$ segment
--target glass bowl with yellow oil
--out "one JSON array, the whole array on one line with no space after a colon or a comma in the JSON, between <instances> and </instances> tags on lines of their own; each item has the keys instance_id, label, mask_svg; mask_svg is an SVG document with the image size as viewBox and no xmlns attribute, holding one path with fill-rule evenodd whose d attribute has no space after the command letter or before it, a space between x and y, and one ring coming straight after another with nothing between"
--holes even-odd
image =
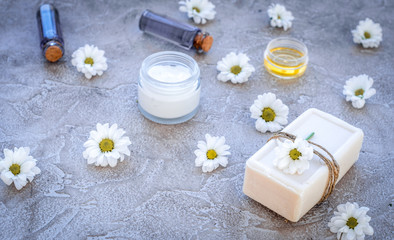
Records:
<instances>
[{"instance_id":1,"label":"glass bowl with yellow oil","mask_svg":"<svg viewBox=\"0 0 394 240\"><path fill-rule=\"evenodd\" d=\"M264 54L264 65L268 72L277 77L284 79L291 79L299 77L303 75L307 67L308 59L308 51L306 46L300 41L296 39L292 38L278 38L271 40L268 44Z\"/></svg>"}]
</instances>

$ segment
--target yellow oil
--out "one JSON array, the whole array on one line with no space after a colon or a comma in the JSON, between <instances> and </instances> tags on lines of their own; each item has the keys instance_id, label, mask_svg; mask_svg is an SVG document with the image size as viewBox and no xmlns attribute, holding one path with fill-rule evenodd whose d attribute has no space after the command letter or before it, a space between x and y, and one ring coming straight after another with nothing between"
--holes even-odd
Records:
<instances>
[{"instance_id":1,"label":"yellow oil","mask_svg":"<svg viewBox=\"0 0 394 240\"><path fill-rule=\"evenodd\" d=\"M270 54L266 54L264 61L265 68L272 74L281 78L295 78L303 75L307 67L306 61L300 62L301 58L305 56L303 53L295 49L282 47L278 47L276 48L270 49L270 52L273 56L273 58L270 57Z\"/></svg>"}]
</instances>

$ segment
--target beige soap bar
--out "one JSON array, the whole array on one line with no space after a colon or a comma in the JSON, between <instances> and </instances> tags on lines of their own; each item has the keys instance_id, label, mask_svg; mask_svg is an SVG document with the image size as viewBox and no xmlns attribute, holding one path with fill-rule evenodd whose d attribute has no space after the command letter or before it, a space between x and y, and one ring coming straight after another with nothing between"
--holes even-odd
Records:
<instances>
[{"instance_id":1,"label":"beige soap bar","mask_svg":"<svg viewBox=\"0 0 394 240\"><path fill-rule=\"evenodd\" d=\"M296 222L314 206L316 205L322 196L328 180L328 169L325 164L316 154L310 162L310 168L300 175L297 174L293 175L287 174L278 169L272 164L275 157L274 148L278 145L275 139L267 143L250 158L247 160L244 181L243 190L246 195L257 201L280 215L293 222ZM329 114L313 108L306 111L285 128L283 131L297 136L298 137L306 138L312 131L316 133L310 140L324 147L332 154L339 165L340 169L338 182L343 176L358 159L363 139L363 131ZM313 147L319 151L320 149Z\"/></svg>"}]
</instances>

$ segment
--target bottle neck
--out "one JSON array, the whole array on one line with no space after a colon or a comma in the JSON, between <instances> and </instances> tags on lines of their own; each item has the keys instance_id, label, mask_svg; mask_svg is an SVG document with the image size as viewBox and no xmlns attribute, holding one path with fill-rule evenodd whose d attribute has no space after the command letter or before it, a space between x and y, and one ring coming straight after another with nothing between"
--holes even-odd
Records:
<instances>
[{"instance_id":1,"label":"bottle neck","mask_svg":"<svg viewBox=\"0 0 394 240\"><path fill-rule=\"evenodd\" d=\"M210 34L206 32L201 32L201 31L196 34L196 35L193 42L193 46L199 53L204 52L208 52L212 46L213 40L212 36L210 36Z\"/></svg>"},{"instance_id":2,"label":"bottle neck","mask_svg":"<svg viewBox=\"0 0 394 240\"><path fill-rule=\"evenodd\" d=\"M49 41L43 46L43 54L47 60L51 62L55 62L59 60L64 54L64 50L63 46L60 42L53 40Z\"/></svg>"}]
</instances>

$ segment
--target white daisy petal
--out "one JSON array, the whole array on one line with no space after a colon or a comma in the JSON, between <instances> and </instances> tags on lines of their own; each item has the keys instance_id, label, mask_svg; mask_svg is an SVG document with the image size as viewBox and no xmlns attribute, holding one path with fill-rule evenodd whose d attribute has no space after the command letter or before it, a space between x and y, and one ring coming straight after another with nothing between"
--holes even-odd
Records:
<instances>
[{"instance_id":1,"label":"white daisy petal","mask_svg":"<svg viewBox=\"0 0 394 240\"><path fill-rule=\"evenodd\" d=\"M368 225L363 227L364 234L367 235L373 235L374 231L372 227L368 224Z\"/></svg>"},{"instance_id":2,"label":"white daisy petal","mask_svg":"<svg viewBox=\"0 0 394 240\"><path fill-rule=\"evenodd\" d=\"M22 181L18 179L14 180L14 186L15 186L17 190L21 190L27 183L26 181Z\"/></svg>"},{"instance_id":3,"label":"white daisy petal","mask_svg":"<svg viewBox=\"0 0 394 240\"><path fill-rule=\"evenodd\" d=\"M27 184L27 177L24 173L20 172L22 173L19 173L16 177L22 182L26 182Z\"/></svg>"},{"instance_id":4,"label":"white daisy petal","mask_svg":"<svg viewBox=\"0 0 394 240\"><path fill-rule=\"evenodd\" d=\"M246 55L242 53L236 54L232 52L228 54L217 63L217 70L221 72L217 75L217 79L224 82L230 81L235 84L238 83L242 83L246 82L251 75L255 70L253 66L247 62L250 60Z\"/></svg>"},{"instance_id":5,"label":"white daisy petal","mask_svg":"<svg viewBox=\"0 0 394 240\"><path fill-rule=\"evenodd\" d=\"M205 136L206 142L200 140L197 145L199 149L195 150L194 153L196 155L195 164L196 167L202 167L202 172L210 172L214 170L220 166L226 167L228 163L227 157L226 156L231 154L226 150L229 150L231 146L225 145L225 137L213 137L207 133Z\"/></svg>"},{"instance_id":6,"label":"white daisy petal","mask_svg":"<svg viewBox=\"0 0 394 240\"><path fill-rule=\"evenodd\" d=\"M262 95L259 95L257 100L262 102L261 105L265 107L268 106L273 105L276 100L276 95L272 93L268 92L270 93L266 93Z\"/></svg>"},{"instance_id":7,"label":"white daisy petal","mask_svg":"<svg viewBox=\"0 0 394 240\"><path fill-rule=\"evenodd\" d=\"M217 141L214 146L215 150L216 149L224 145L225 141L226 141L224 136L223 136L218 139L217 140Z\"/></svg>"},{"instance_id":8,"label":"white daisy petal","mask_svg":"<svg viewBox=\"0 0 394 240\"><path fill-rule=\"evenodd\" d=\"M99 122L96 126L96 130L91 131L89 138L84 144L85 150L83 153L83 157L86 159L88 164L94 164L97 166L102 166L104 167L108 165L112 167L116 166L118 160L122 161L126 156L130 156L130 151L128 147L131 143L129 137L123 135L126 133L123 129L119 128L117 124L110 125L107 123L102 125Z\"/></svg>"},{"instance_id":9,"label":"white daisy petal","mask_svg":"<svg viewBox=\"0 0 394 240\"><path fill-rule=\"evenodd\" d=\"M108 137L113 138L114 138L115 131L116 133L118 129L117 129L118 127L116 123L114 124L109 128L108 133Z\"/></svg>"},{"instance_id":10,"label":"white daisy petal","mask_svg":"<svg viewBox=\"0 0 394 240\"><path fill-rule=\"evenodd\" d=\"M202 166L204 162L206 159L202 156L197 156L197 158L195 160L195 166L198 167Z\"/></svg>"},{"instance_id":11,"label":"white daisy petal","mask_svg":"<svg viewBox=\"0 0 394 240\"><path fill-rule=\"evenodd\" d=\"M353 101L352 100L352 105L353 107L358 109L363 108L363 107L365 104L365 100L361 99L357 99Z\"/></svg>"},{"instance_id":12,"label":"white daisy petal","mask_svg":"<svg viewBox=\"0 0 394 240\"><path fill-rule=\"evenodd\" d=\"M266 123L263 119L260 118L256 120L255 124L255 128L259 131L263 133L268 131L268 127Z\"/></svg>"},{"instance_id":13,"label":"white daisy petal","mask_svg":"<svg viewBox=\"0 0 394 240\"><path fill-rule=\"evenodd\" d=\"M0 176L4 183L9 185L13 183L17 190L19 190L27 184L27 180L32 181L35 175L39 174L41 171L36 165L36 160L31 156L29 156L30 150L31 149L22 147L20 148L14 148L14 151L8 149L4 149L5 159L0 161L1 171Z\"/></svg>"},{"instance_id":14,"label":"white daisy petal","mask_svg":"<svg viewBox=\"0 0 394 240\"><path fill-rule=\"evenodd\" d=\"M108 166L108 160L104 155L103 158L102 157L100 164L99 162L99 166L105 167Z\"/></svg>"},{"instance_id":15,"label":"white daisy petal","mask_svg":"<svg viewBox=\"0 0 394 240\"><path fill-rule=\"evenodd\" d=\"M31 170L34 174L35 175L42 173L41 172L41 170L36 166L31 169Z\"/></svg>"},{"instance_id":16,"label":"white daisy petal","mask_svg":"<svg viewBox=\"0 0 394 240\"><path fill-rule=\"evenodd\" d=\"M188 11L186 7L187 6L180 6L179 9L179 11L183 12L187 12ZM184 3L184 2L183 1L183 3Z\"/></svg>"},{"instance_id":17,"label":"white daisy petal","mask_svg":"<svg viewBox=\"0 0 394 240\"><path fill-rule=\"evenodd\" d=\"M5 158L3 159L12 159L13 157L13 151L9 149L4 149L4 152L3 150Z\"/></svg>"},{"instance_id":18,"label":"white daisy petal","mask_svg":"<svg viewBox=\"0 0 394 240\"><path fill-rule=\"evenodd\" d=\"M122 152L121 157L124 158L124 154L126 156L130 156L131 154L131 153L127 146L124 146L125 150L120 151L121 154ZM130 141L130 143L128 145L132 143Z\"/></svg>"},{"instance_id":19,"label":"white daisy petal","mask_svg":"<svg viewBox=\"0 0 394 240\"><path fill-rule=\"evenodd\" d=\"M8 171L3 171L1 172L1 176L0 176L3 181L6 185L8 185L12 184L13 180L12 179L13 175L10 171L6 170Z\"/></svg>"},{"instance_id":20,"label":"white daisy petal","mask_svg":"<svg viewBox=\"0 0 394 240\"><path fill-rule=\"evenodd\" d=\"M356 234L355 234L354 230L350 229L347 234L346 239L348 240L352 240L356 238Z\"/></svg>"},{"instance_id":21,"label":"white daisy petal","mask_svg":"<svg viewBox=\"0 0 394 240\"><path fill-rule=\"evenodd\" d=\"M228 163L228 161L227 157L218 157L218 162L221 166L226 167Z\"/></svg>"},{"instance_id":22,"label":"white daisy petal","mask_svg":"<svg viewBox=\"0 0 394 240\"><path fill-rule=\"evenodd\" d=\"M370 88L370 89L365 92L367 93L364 93L364 99L367 99L371 97L376 94L376 90L374 88Z\"/></svg>"},{"instance_id":23,"label":"white daisy petal","mask_svg":"<svg viewBox=\"0 0 394 240\"><path fill-rule=\"evenodd\" d=\"M266 122L267 128L268 126L268 131L273 132L277 132L281 130L282 128L283 130L283 126L281 125L276 121L271 121L273 122Z\"/></svg>"},{"instance_id":24,"label":"white daisy petal","mask_svg":"<svg viewBox=\"0 0 394 240\"><path fill-rule=\"evenodd\" d=\"M83 73L87 79L91 79L94 76L98 75L102 75L103 71L107 70L107 66L106 59L104 56L105 52L92 45L86 45L80 48L73 53L71 62L73 66L77 66L77 71Z\"/></svg>"},{"instance_id":25,"label":"white daisy petal","mask_svg":"<svg viewBox=\"0 0 394 240\"><path fill-rule=\"evenodd\" d=\"M204 162L202 167L202 171L205 172L212 172L215 168L213 163L208 162Z\"/></svg>"},{"instance_id":26,"label":"white daisy petal","mask_svg":"<svg viewBox=\"0 0 394 240\"><path fill-rule=\"evenodd\" d=\"M108 159L108 162L111 167L115 167L117 164L117 159L116 158L112 158L112 157Z\"/></svg>"},{"instance_id":27,"label":"white daisy petal","mask_svg":"<svg viewBox=\"0 0 394 240\"><path fill-rule=\"evenodd\" d=\"M90 164L92 164L96 162L96 159L94 158L87 158L87 163ZM86 157L84 157L85 158L86 160Z\"/></svg>"},{"instance_id":28,"label":"white daisy petal","mask_svg":"<svg viewBox=\"0 0 394 240\"><path fill-rule=\"evenodd\" d=\"M215 148L215 150L221 155L230 155L230 152L226 151L230 149L230 146L226 145L222 145Z\"/></svg>"},{"instance_id":29,"label":"white daisy petal","mask_svg":"<svg viewBox=\"0 0 394 240\"><path fill-rule=\"evenodd\" d=\"M85 148L94 147L97 145L97 142L101 141L101 140L97 134L97 133L98 132L94 132L92 137L92 133L91 131L91 136L92 140L90 140L86 141L83 145ZM95 136L97 135L97 139Z\"/></svg>"},{"instance_id":30,"label":"white daisy petal","mask_svg":"<svg viewBox=\"0 0 394 240\"><path fill-rule=\"evenodd\" d=\"M21 168L21 172L27 172L31 171L33 167L35 167L36 164L35 161L27 161L23 163L20 168Z\"/></svg>"}]
</instances>

